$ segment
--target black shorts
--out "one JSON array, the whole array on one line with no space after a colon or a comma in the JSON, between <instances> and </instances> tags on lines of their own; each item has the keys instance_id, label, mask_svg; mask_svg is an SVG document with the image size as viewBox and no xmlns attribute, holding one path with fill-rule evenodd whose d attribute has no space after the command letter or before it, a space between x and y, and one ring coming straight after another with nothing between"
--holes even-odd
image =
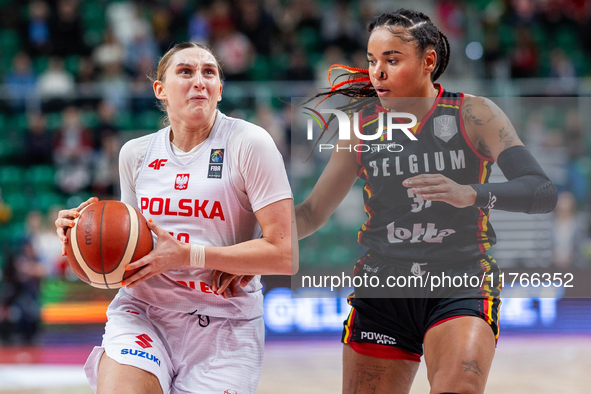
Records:
<instances>
[{"instance_id":1,"label":"black shorts","mask_svg":"<svg viewBox=\"0 0 591 394\"><path fill-rule=\"evenodd\" d=\"M458 263L450 267L428 263L417 266L416 262L408 261L384 262L383 258L375 257L369 253L356 263L355 275L378 276L383 284L388 276L427 275L439 275L443 272L449 276L482 276L486 273L485 278L494 277L493 283L486 279L479 287L467 287L453 291L445 288L435 289L415 287L395 290L400 292L393 297L387 298L373 298L366 295L376 294L365 288L356 288L355 294L350 296L348 300L352 308L344 326L342 342L351 346L356 352L374 357L418 361L423 353L423 339L429 329L448 320L464 316L474 316L484 319L492 328L496 341L499 332L498 317L500 302L499 269L495 260L489 256L485 256L475 261Z\"/></svg>"}]
</instances>

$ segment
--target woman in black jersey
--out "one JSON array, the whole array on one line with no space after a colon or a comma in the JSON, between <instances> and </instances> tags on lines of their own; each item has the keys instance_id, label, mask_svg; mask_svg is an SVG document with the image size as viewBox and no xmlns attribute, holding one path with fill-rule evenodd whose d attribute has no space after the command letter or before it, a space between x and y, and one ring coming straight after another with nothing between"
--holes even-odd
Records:
<instances>
[{"instance_id":1,"label":"woman in black jersey","mask_svg":"<svg viewBox=\"0 0 591 394\"><path fill-rule=\"evenodd\" d=\"M384 149L358 153L350 149L350 141L339 140L330 160L310 195L296 210L299 238L310 235L323 226L359 177L365 180L364 197L368 219L359 232L359 242L370 250L357 262L355 272L361 274L422 276L439 274L495 277L499 271L496 263L486 252L495 242L494 232L488 222L490 208L519 212L540 213L552 211L556 201L556 189L523 145L506 115L489 99L448 92L434 82L445 71L450 55L448 40L423 13L401 9L393 13L382 14L369 24L368 70L355 69L349 84L337 85L328 95L377 96L380 104L362 107L363 101L352 102L351 108L361 113L359 128L363 134L375 134L379 115L391 108L413 113L420 122L412 129L417 141L395 141L404 147L399 153ZM499 286L487 279L480 288L460 290L451 296L444 291L432 293L422 289L409 289L406 298L376 298L353 296L349 298L352 308L343 330L343 393L408 393L424 351L432 393L483 393L493 357L498 333ZM491 165L496 160L509 182L494 184L487 183Z\"/></svg>"}]
</instances>

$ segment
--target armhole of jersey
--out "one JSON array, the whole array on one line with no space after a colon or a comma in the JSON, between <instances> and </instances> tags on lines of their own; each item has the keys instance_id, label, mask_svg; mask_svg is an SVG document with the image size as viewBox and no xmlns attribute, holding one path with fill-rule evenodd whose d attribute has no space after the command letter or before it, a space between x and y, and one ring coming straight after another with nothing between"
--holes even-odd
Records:
<instances>
[{"instance_id":1,"label":"armhole of jersey","mask_svg":"<svg viewBox=\"0 0 591 394\"><path fill-rule=\"evenodd\" d=\"M148 144L144 152L143 153L142 163L140 163L136 162L136 169L138 164L140 165L140 169L134 183L134 191L136 194L136 200L137 198L137 185L141 175L144 170L143 162L144 162L147 156L148 152L149 152L154 141L157 137L159 133L158 132L153 135Z\"/></svg>"},{"instance_id":2,"label":"armhole of jersey","mask_svg":"<svg viewBox=\"0 0 591 394\"><path fill-rule=\"evenodd\" d=\"M232 169L230 163L231 161L229 157L227 161L228 167L228 181L231 186L232 191L238 205L243 211L253 214L255 213L246 209L242 204L238 196L237 192L237 188L232 178ZM226 150L231 155L229 147L230 142L230 138L231 138L234 132L234 128L237 122L236 120L232 120L232 125L229 132L225 142ZM237 160L237 166L241 165ZM245 189L246 187L246 178L245 180Z\"/></svg>"},{"instance_id":3,"label":"armhole of jersey","mask_svg":"<svg viewBox=\"0 0 591 394\"><path fill-rule=\"evenodd\" d=\"M467 134L464 123L463 118L462 111L464 100L464 93L460 93L461 96L460 101L459 112L459 116L460 128L463 138L474 154L481 159L487 161L491 161L495 162L493 158L488 158L479 153L472 143Z\"/></svg>"}]
</instances>

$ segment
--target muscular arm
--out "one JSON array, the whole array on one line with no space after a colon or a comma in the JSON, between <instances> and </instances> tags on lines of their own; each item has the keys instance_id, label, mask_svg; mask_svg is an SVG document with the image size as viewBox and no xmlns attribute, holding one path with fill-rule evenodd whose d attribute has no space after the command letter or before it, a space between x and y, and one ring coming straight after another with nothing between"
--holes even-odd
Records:
<instances>
[{"instance_id":1,"label":"muscular arm","mask_svg":"<svg viewBox=\"0 0 591 394\"><path fill-rule=\"evenodd\" d=\"M336 145L340 148L338 152L336 146L329 161L322 174L313 189L310 195L306 198L304 202L296 206L295 210L297 222L297 233L300 240L312 234L324 225L345 197L356 180L359 167L355 156L355 152L350 152L341 148L350 147L350 141L339 141Z\"/></svg>"},{"instance_id":2,"label":"muscular arm","mask_svg":"<svg viewBox=\"0 0 591 394\"><path fill-rule=\"evenodd\" d=\"M485 98L469 96L463 102L462 115L466 132L472 144L482 156L494 159L508 180L504 183L461 185L440 174L424 174L404 180L403 185L412 188L413 193L421 195L424 200L442 201L459 208L473 206L498 209L516 212L535 213L546 213L554 209L557 196L556 188L530 153L524 147L509 119L497 105Z\"/></svg>"},{"instance_id":3,"label":"muscular arm","mask_svg":"<svg viewBox=\"0 0 591 394\"><path fill-rule=\"evenodd\" d=\"M492 158L496 161L501 152L513 146L523 146L511 122L504 112L494 103L488 99L480 97L466 96L462 108L462 115L467 135L472 143L483 156Z\"/></svg>"},{"instance_id":4,"label":"muscular arm","mask_svg":"<svg viewBox=\"0 0 591 394\"><path fill-rule=\"evenodd\" d=\"M209 246L205 248L205 268L216 269L237 275L274 274L292 275L298 271L298 248L293 201L292 199L284 199L271 204L254 213L263 232L263 238L252 240L229 246L221 247Z\"/></svg>"},{"instance_id":5,"label":"muscular arm","mask_svg":"<svg viewBox=\"0 0 591 394\"><path fill-rule=\"evenodd\" d=\"M483 184L471 185L477 193L473 205L486 208L495 208L514 212L537 213L546 213L552 211L556 203L557 197L556 188L544 172L533 156L524 147L509 119L498 106L488 99L477 97L467 97L464 103L462 113L467 134L481 154L493 157L509 182L494 184Z\"/></svg>"}]
</instances>

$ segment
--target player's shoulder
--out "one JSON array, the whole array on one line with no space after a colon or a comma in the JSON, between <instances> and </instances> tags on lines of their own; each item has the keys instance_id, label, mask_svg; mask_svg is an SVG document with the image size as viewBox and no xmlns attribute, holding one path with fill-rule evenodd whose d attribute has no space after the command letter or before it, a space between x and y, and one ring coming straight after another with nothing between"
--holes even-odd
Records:
<instances>
[{"instance_id":1,"label":"player's shoulder","mask_svg":"<svg viewBox=\"0 0 591 394\"><path fill-rule=\"evenodd\" d=\"M501 112L501 110L495 102L490 99L486 97L463 93L464 98L463 103L462 112L464 116L471 115L479 115L486 116L488 113L489 117L491 112L494 113Z\"/></svg>"},{"instance_id":2,"label":"player's shoulder","mask_svg":"<svg viewBox=\"0 0 591 394\"><path fill-rule=\"evenodd\" d=\"M224 115L226 121L233 122L232 133L230 140L235 143L260 144L270 143L274 144L273 140L269 133L263 128L255 124L242 119L230 117L226 115Z\"/></svg>"},{"instance_id":3,"label":"player's shoulder","mask_svg":"<svg viewBox=\"0 0 591 394\"><path fill-rule=\"evenodd\" d=\"M156 133L151 133L146 135L128 140L122 147L120 151L120 157L123 159L130 159L137 158L144 155L152 138Z\"/></svg>"}]
</instances>

